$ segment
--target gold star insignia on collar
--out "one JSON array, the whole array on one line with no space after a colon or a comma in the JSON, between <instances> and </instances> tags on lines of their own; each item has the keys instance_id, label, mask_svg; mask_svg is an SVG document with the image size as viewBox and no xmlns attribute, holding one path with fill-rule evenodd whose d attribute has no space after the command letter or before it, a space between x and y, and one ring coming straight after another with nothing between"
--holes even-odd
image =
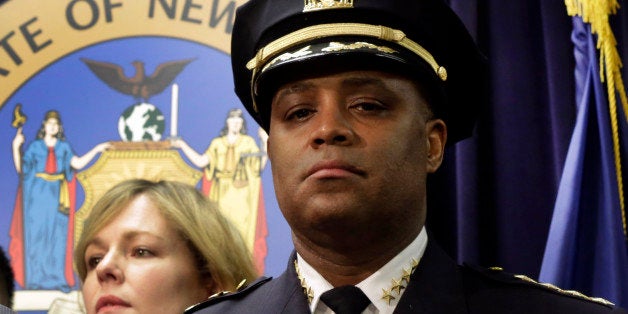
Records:
<instances>
[{"instance_id":1,"label":"gold star insignia on collar","mask_svg":"<svg viewBox=\"0 0 628 314\"><path fill-rule=\"evenodd\" d=\"M304 287L304 293L306 294L308 301L308 303L311 303L313 299L314 295L312 290L311 287L307 287L307 291Z\"/></svg>"},{"instance_id":2,"label":"gold star insignia on collar","mask_svg":"<svg viewBox=\"0 0 628 314\"><path fill-rule=\"evenodd\" d=\"M411 262L412 270L416 269L417 265L418 267L419 262L420 261L418 261L414 258L413 257Z\"/></svg>"},{"instance_id":3,"label":"gold star insignia on collar","mask_svg":"<svg viewBox=\"0 0 628 314\"><path fill-rule=\"evenodd\" d=\"M312 300L313 300L314 294L311 288L307 284L304 277L301 275L297 260L295 260L294 263L295 270L297 274L297 276L300 282L303 292L307 298L308 300L308 304L311 304Z\"/></svg>"},{"instance_id":4,"label":"gold star insignia on collar","mask_svg":"<svg viewBox=\"0 0 628 314\"><path fill-rule=\"evenodd\" d=\"M401 295L401 290L406 288L406 285L410 284L410 279L412 272L418 267L419 261L412 257L411 264L411 269L402 268L402 276L398 279L392 278L391 283L392 281L392 287L388 290L382 288L383 294L382 299L386 300L389 306L392 300L397 299L390 293L394 292L399 298Z\"/></svg>"},{"instance_id":5,"label":"gold star insignia on collar","mask_svg":"<svg viewBox=\"0 0 628 314\"><path fill-rule=\"evenodd\" d=\"M411 273L412 275L412 269L408 270L404 268L403 270L403 274L401 280L406 282L406 284L409 284Z\"/></svg>"},{"instance_id":6,"label":"gold star insignia on collar","mask_svg":"<svg viewBox=\"0 0 628 314\"><path fill-rule=\"evenodd\" d=\"M395 297L391 295L391 290L387 290L383 288L382 287L382 292L383 294L382 299L386 300L389 306L390 304L390 302L395 299L396 299Z\"/></svg>"},{"instance_id":7,"label":"gold star insignia on collar","mask_svg":"<svg viewBox=\"0 0 628 314\"><path fill-rule=\"evenodd\" d=\"M402 289L403 289L406 287L402 284L403 280L404 279L399 279L397 280L393 278L392 280L393 286L392 285L391 291L395 291L398 294L400 294Z\"/></svg>"}]
</instances>

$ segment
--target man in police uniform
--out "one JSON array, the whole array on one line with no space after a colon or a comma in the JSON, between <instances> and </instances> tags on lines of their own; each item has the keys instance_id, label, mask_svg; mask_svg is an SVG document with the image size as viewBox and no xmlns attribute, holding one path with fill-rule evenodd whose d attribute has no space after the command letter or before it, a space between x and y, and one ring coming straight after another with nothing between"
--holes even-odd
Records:
<instances>
[{"instance_id":1,"label":"man in police uniform","mask_svg":"<svg viewBox=\"0 0 628 314\"><path fill-rule=\"evenodd\" d=\"M461 140L471 134L484 89L486 62L462 23L446 4L439 0L251 0L237 11L232 40L232 63L237 94L249 112L269 134L268 147L277 198L283 214L291 227L295 251L284 274L275 279L263 278L237 291L223 294L188 309L189 313L497 313L626 313L607 302L535 282L524 276L513 276L499 270L456 265L428 236L424 226L426 214L426 177L437 170L442 162L445 145Z\"/></svg>"}]
</instances>

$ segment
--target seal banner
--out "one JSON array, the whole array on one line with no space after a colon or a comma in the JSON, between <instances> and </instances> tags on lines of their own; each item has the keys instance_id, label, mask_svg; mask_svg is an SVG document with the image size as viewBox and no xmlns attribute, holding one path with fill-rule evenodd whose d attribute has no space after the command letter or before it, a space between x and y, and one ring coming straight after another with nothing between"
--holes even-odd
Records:
<instances>
[{"instance_id":1,"label":"seal banner","mask_svg":"<svg viewBox=\"0 0 628 314\"><path fill-rule=\"evenodd\" d=\"M236 9L245 0L65 0L61 1L9 0L0 5L0 138L0 144L5 147L0 159L0 171L6 174L0 184L0 205L0 245L8 254L16 274L14 309L24 313L79 313L79 283L72 270L71 260L73 244L82 233L82 225L95 201L113 184L126 178L169 179L190 183L220 205L222 211L238 227L252 252L259 272L274 275L282 271L283 261L291 249L289 228L281 217L272 189L272 178L266 169L266 135L246 113L234 93L229 56L231 30ZM216 162L209 164L198 163L190 151L209 156ZM272 233L267 230L267 216L274 226Z\"/></svg>"}]
</instances>

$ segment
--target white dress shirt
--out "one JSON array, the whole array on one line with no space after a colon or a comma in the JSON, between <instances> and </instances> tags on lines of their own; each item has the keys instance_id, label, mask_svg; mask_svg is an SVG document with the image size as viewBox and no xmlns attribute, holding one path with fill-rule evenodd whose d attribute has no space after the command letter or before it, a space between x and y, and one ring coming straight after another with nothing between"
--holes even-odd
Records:
<instances>
[{"instance_id":1,"label":"white dress shirt","mask_svg":"<svg viewBox=\"0 0 628 314\"><path fill-rule=\"evenodd\" d=\"M363 314L387 314L393 312L405 289L401 289L399 293L391 290L393 286L393 280L398 282L403 278L404 271L411 271L413 262L419 262L424 253L427 243L427 234L424 227L417 237L403 250L386 264L370 276L356 285L364 292L371 302L367 308L363 311ZM297 254L297 261L299 268L300 274L304 279L307 286L312 289L313 297L310 307L311 312L317 314L332 314L333 312L324 302L320 302L320 295L334 287L326 280L310 265ZM384 294L383 290L390 291L390 295L394 297L390 302L382 298ZM408 286L404 281L403 286Z\"/></svg>"}]
</instances>

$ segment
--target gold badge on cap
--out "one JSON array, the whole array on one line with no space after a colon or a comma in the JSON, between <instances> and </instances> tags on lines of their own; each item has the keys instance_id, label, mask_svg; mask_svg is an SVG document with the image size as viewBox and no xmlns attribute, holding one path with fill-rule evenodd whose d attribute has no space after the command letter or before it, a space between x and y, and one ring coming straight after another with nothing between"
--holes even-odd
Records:
<instances>
[{"instance_id":1,"label":"gold badge on cap","mask_svg":"<svg viewBox=\"0 0 628 314\"><path fill-rule=\"evenodd\" d=\"M304 7L303 12L315 11L320 10L330 9L349 8L353 8L353 0L304 0Z\"/></svg>"}]
</instances>

